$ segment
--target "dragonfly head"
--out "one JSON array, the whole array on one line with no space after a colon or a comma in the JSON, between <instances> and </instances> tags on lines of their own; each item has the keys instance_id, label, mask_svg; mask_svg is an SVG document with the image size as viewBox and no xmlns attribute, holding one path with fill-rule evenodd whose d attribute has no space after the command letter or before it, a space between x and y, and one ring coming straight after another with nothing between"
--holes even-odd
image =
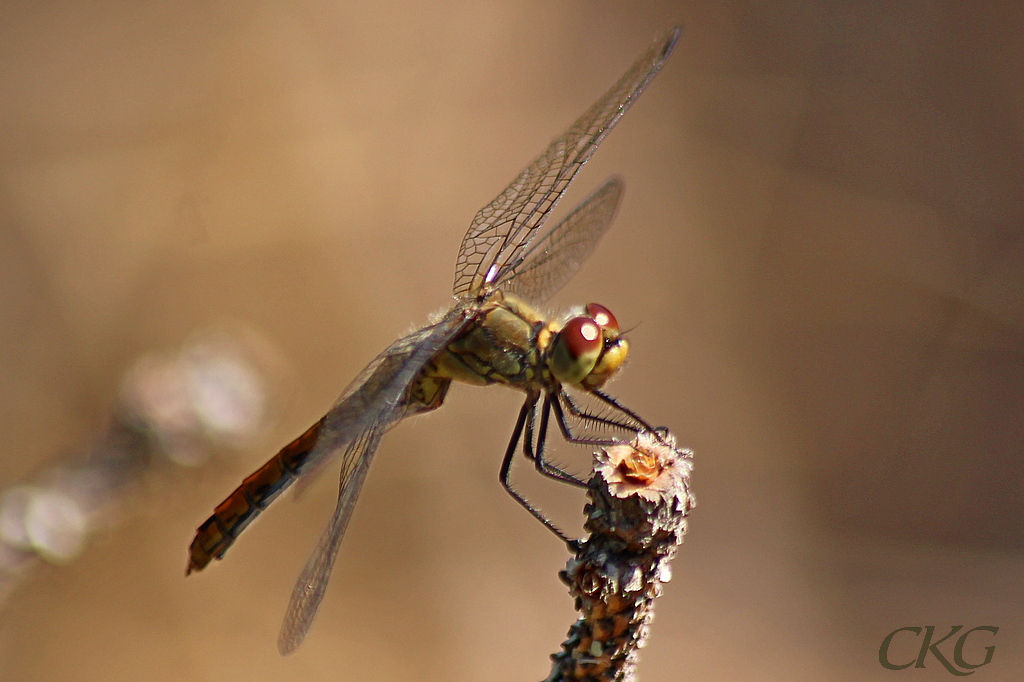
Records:
<instances>
[{"instance_id":1,"label":"dragonfly head","mask_svg":"<svg viewBox=\"0 0 1024 682\"><path fill-rule=\"evenodd\" d=\"M563 383L578 385L586 389L600 388L623 364L628 354L629 345L627 340L621 336L617 320L606 307L591 302L584 308L584 314L570 319L553 338L549 355L548 366L554 377Z\"/></svg>"}]
</instances>

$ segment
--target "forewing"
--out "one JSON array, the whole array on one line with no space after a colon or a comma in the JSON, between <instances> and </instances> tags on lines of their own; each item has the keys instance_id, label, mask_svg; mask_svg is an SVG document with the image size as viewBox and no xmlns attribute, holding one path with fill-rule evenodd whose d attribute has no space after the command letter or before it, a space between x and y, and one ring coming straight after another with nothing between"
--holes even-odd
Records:
<instances>
[{"instance_id":1,"label":"forewing","mask_svg":"<svg viewBox=\"0 0 1024 682\"><path fill-rule=\"evenodd\" d=\"M673 28L650 46L612 88L581 116L532 163L523 170L499 196L478 212L463 240L457 260L454 293L458 297L474 295L484 286L502 279L519 264L527 247L575 175L619 119L663 65L678 39L680 28Z\"/></svg>"},{"instance_id":2,"label":"forewing","mask_svg":"<svg viewBox=\"0 0 1024 682\"><path fill-rule=\"evenodd\" d=\"M534 243L524 255L520 264L509 271L505 278L496 284L500 289L518 294L526 300L538 304L543 303L567 283L593 251L601 237L613 221L624 189L621 179L611 178L545 235Z\"/></svg>"},{"instance_id":3,"label":"forewing","mask_svg":"<svg viewBox=\"0 0 1024 682\"><path fill-rule=\"evenodd\" d=\"M279 638L279 649L282 654L292 653L303 640L320 604L334 561L373 456L383 434L406 415L405 392L427 362L459 333L469 317L467 309L457 306L441 321L400 339L374 360L350 385L326 417L318 441L310 458L316 468L338 454L342 454L339 499L332 519L306 564L293 590Z\"/></svg>"}]
</instances>

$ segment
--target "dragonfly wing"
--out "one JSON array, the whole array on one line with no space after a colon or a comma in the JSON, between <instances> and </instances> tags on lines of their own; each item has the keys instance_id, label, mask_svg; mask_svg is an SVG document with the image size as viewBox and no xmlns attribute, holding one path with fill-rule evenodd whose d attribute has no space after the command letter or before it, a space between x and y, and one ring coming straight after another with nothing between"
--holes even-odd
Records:
<instances>
[{"instance_id":1,"label":"dragonfly wing","mask_svg":"<svg viewBox=\"0 0 1024 682\"><path fill-rule=\"evenodd\" d=\"M512 269L503 280L496 283L501 289L517 294L526 300L538 304L542 304L572 278L580 266L591 254L601 237L613 221L624 189L621 179L613 177L584 201L550 231L535 242L524 255L520 265Z\"/></svg>"},{"instance_id":2,"label":"dragonfly wing","mask_svg":"<svg viewBox=\"0 0 1024 682\"><path fill-rule=\"evenodd\" d=\"M436 331L438 325L430 325L396 341L378 356L352 380L336 401L324 419L317 441L310 455L293 487L293 499L301 498L319 478L336 456L346 451L348 444L364 430L378 421L385 420L385 413L395 400L384 395L387 391L400 396L405 387L390 381L403 366L408 363L411 352L428 340ZM414 372L411 364L406 372L411 382L422 365L422 361ZM404 414L390 415L389 419L394 423ZM345 462L349 462L352 456L346 455Z\"/></svg>"},{"instance_id":3,"label":"dragonfly wing","mask_svg":"<svg viewBox=\"0 0 1024 682\"><path fill-rule=\"evenodd\" d=\"M310 457L315 469L321 469L327 460L342 453L339 498L332 519L304 568L293 590L279 638L279 649L283 655L294 651L304 638L321 602L334 561L373 456L383 434L405 416L408 406L403 397L412 382L427 363L462 330L470 316L468 309L457 305L443 320L400 339L374 360L349 386L324 420L318 440Z\"/></svg>"},{"instance_id":4,"label":"dragonfly wing","mask_svg":"<svg viewBox=\"0 0 1024 682\"><path fill-rule=\"evenodd\" d=\"M304 640L321 603L338 551L374 454L385 429L373 428L362 433L359 438L350 444L346 453L346 459L354 462L355 466L342 483L341 491L334 514L303 569L293 589L278 640L279 651L283 656L293 653Z\"/></svg>"},{"instance_id":5,"label":"dragonfly wing","mask_svg":"<svg viewBox=\"0 0 1024 682\"><path fill-rule=\"evenodd\" d=\"M300 488L309 487L306 478L314 478L334 458L347 450L348 446L364 431L379 423L385 423L389 427L405 416L400 404L403 393L422 368L464 325L467 314L466 308L455 306L441 321L418 330L396 341L378 356L352 380L322 420L316 443L304 464L298 482ZM346 457L342 470L351 465Z\"/></svg>"},{"instance_id":6,"label":"dragonfly wing","mask_svg":"<svg viewBox=\"0 0 1024 682\"><path fill-rule=\"evenodd\" d=\"M582 115L535 160L521 172L499 196L478 212L463 240L457 260L454 292L457 297L473 296L484 287L505 278L521 261L531 241L576 174L620 118L660 69L672 50L680 34L680 28L673 28L653 43L635 62L616 84Z\"/></svg>"}]
</instances>

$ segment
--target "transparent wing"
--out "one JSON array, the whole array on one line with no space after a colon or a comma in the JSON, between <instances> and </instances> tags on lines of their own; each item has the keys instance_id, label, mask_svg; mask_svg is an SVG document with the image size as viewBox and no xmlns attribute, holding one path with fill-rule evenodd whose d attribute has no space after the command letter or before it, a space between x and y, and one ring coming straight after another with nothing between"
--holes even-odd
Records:
<instances>
[{"instance_id":1,"label":"transparent wing","mask_svg":"<svg viewBox=\"0 0 1024 682\"><path fill-rule=\"evenodd\" d=\"M314 476L351 444L364 431L381 422L391 425L404 416L401 402L402 394L426 362L444 346L464 325L467 313L464 307L456 306L440 321L416 331L396 341L378 356L352 380L322 420L316 443L304 464L299 481ZM342 468L343 482L346 469L355 465L346 456Z\"/></svg>"},{"instance_id":2,"label":"transparent wing","mask_svg":"<svg viewBox=\"0 0 1024 682\"><path fill-rule=\"evenodd\" d=\"M293 589L278 640L278 649L283 656L292 653L299 647L307 634L320 605L343 538L374 454L385 429L377 427L364 431L346 450L346 460L352 461L355 465L342 482L341 491L334 514L303 569Z\"/></svg>"},{"instance_id":3,"label":"transparent wing","mask_svg":"<svg viewBox=\"0 0 1024 682\"><path fill-rule=\"evenodd\" d=\"M611 89L581 116L532 163L522 171L500 195L478 212L464 238L457 258L454 293L458 297L472 296L487 285L506 278L509 272L516 268L529 244L575 175L619 119L663 65L679 37L680 29L676 27L667 32L649 47Z\"/></svg>"},{"instance_id":4,"label":"transparent wing","mask_svg":"<svg viewBox=\"0 0 1024 682\"><path fill-rule=\"evenodd\" d=\"M510 270L504 280L497 282L499 288L519 295L526 300L538 304L543 303L567 283L593 251L601 237L613 221L624 187L620 178L611 178L545 235L539 239L526 251L520 264Z\"/></svg>"},{"instance_id":5,"label":"transparent wing","mask_svg":"<svg viewBox=\"0 0 1024 682\"><path fill-rule=\"evenodd\" d=\"M406 391L424 365L460 332L469 318L468 310L458 305L441 321L398 340L374 360L349 386L325 417L309 462L318 470L328 460L342 453L339 499L332 519L296 582L286 613L278 643L282 654L289 654L298 647L306 635L323 597L327 582L342 539L378 444L383 434L407 414Z\"/></svg>"}]
</instances>

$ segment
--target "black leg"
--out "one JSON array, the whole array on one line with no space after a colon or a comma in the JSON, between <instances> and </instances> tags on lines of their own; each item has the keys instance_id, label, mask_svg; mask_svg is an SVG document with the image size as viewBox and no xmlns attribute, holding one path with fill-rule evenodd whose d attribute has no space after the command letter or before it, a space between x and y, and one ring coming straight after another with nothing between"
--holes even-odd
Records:
<instances>
[{"instance_id":1,"label":"black leg","mask_svg":"<svg viewBox=\"0 0 1024 682\"><path fill-rule=\"evenodd\" d=\"M594 438L578 436L573 433L568 423L560 401L555 399L552 403L557 423L565 440L575 444L597 446L608 446L617 444L622 442L622 439L608 438ZM630 429L635 433L637 429Z\"/></svg>"},{"instance_id":2,"label":"black leg","mask_svg":"<svg viewBox=\"0 0 1024 682\"><path fill-rule=\"evenodd\" d=\"M547 439L547 433L551 408L552 395L545 395L541 413L539 432L536 442L536 452L533 448L533 444L528 437L524 442L524 451L527 457L533 461L538 472L561 482L585 488L587 484L572 474L552 464L545 459L544 452Z\"/></svg>"},{"instance_id":3,"label":"black leg","mask_svg":"<svg viewBox=\"0 0 1024 682\"><path fill-rule=\"evenodd\" d=\"M559 397L563 402L567 413L582 421L596 423L627 431L635 432L639 430L635 423L631 424L608 417L590 413L580 408L567 392L563 390L559 393Z\"/></svg>"},{"instance_id":4,"label":"black leg","mask_svg":"<svg viewBox=\"0 0 1024 682\"><path fill-rule=\"evenodd\" d=\"M527 416L525 421L525 425L523 441L523 451L525 456L531 461L535 462L536 458L534 453L533 444L535 437L534 427L536 414L536 397L532 402L532 407Z\"/></svg>"},{"instance_id":5,"label":"black leg","mask_svg":"<svg viewBox=\"0 0 1024 682\"><path fill-rule=\"evenodd\" d=\"M649 423L634 412L622 405L615 399L609 395L604 393L594 388L591 393L601 400L632 419L643 428L640 430L644 430L655 433L662 432L669 432L665 427L652 427Z\"/></svg>"},{"instance_id":6,"label":"black leg","mask_svg":"<svg viewBox=\"0 0 1024 682\"><path fill-rule=\"evenodd\" d=\"M536 395L528 395L526 400L521 410L501 465L500 474L500 480L504 488L514 499L547 528L572 548L577 545L577 541L570 539L524 497L513 488L510 478L511 466L521 436L528 419L532 422L532 414L538 399Z\"/></svg>"}]
</instances>

